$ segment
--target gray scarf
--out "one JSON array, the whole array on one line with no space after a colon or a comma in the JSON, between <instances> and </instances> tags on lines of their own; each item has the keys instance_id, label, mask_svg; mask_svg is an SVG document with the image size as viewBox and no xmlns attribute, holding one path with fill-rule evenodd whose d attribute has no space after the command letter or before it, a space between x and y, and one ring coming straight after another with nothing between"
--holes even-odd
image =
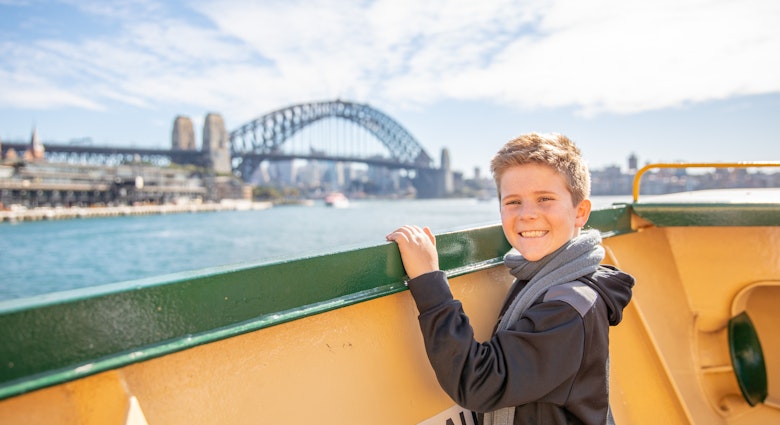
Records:
<instances>
[{"instance_id":1,"label":"gray scarf","mask_svg":"<svg viewBox=\"0 0 780 425\"><path fill-rule=\"evenodd\" d=\"M510 268L510 273L518 280L525 280L529 281L507 308L498 325L497 330L504 330L517 321L529 306L544 293L554 286L571 282L596 271L605 254L604 248L600 246L601 239L600 234L597 230L588 230L581 233L556 251L535 262L528 261L513 249L504 258L504 264ZM486 413L484 419L485 425L509 425L513 422L515 407L509 407Z\"/></svg>"}]
</instances>

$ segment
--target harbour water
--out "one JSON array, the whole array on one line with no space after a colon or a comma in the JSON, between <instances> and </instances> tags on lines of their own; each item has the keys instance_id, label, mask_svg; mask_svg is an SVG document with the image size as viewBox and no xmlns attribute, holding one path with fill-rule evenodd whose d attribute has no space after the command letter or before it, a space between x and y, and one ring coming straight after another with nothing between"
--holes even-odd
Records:
<instances>
[{"instance_id":1,"label":"harbour water","mask_svg":"<svg viewBox=\"0 0 780 425\"><path fill-rule=\"evenodd\" d=\"M27 297L47 293L226 265L269 262L381 244L386 234L404 224L428 225L436 233L483 225L500 223L497 201L480 201L472 199L443 199L439 200L386 200L352 201L348 208L332 208L316 202L313 206L279 206L264 210L187 213L11 223L0 223L0 301ZM628 201L630 197L616 198L594 198L595 207L608 205L614 201Z\"/></svg>"}]
</instances>

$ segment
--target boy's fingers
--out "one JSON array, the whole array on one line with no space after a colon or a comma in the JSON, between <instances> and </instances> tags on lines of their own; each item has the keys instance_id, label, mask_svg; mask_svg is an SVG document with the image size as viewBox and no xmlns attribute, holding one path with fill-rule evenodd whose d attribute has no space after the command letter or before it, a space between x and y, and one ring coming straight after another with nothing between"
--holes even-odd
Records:
<instances>
[{"instance_id":1,"label":"boy's fingers","mask_svg":"<svg viewBox=\"0 0 780 425\"><path fill-rule=\"evenodd\" d=\"M386 236L386 239L389 241L396 241L400 238L404 236L398 232L392 232Z\"/></svg>"},{"instance_id":2,"label":"boy's fingers","mask_svg":"<svg viewBox=\"0 0 780 425\"><path fill-rule=\"evenodd\" d=\"M423 230L435 247L436 244L436 240L435 237L429 227L426 226Z\"/></svg>"},{"instance_id":3,"label":"boy's fingers","mask_svg":"<svg viewBox=\"0 0 780 425\"><path fill-rule=\"evenodd\" d=\"M403 228L399 228L386 236L386 239L390 241L396 241L400 239L403 239L408 240L409 238L408 232L404 229Z\"/></svg>"},{"instance_id":4,"label":"boy's fingers","mask_svg":"<svg viewBox=\"0 0 780 425\"><path fill-rule=\"evenodd\" d=\"M394 241L398 242L400 240L404 242L408 242L412 240L416 232L421 232L420 228L416 226L405 225L387 235L386 238L389 241Z\"/></svg>"}]
</instances>

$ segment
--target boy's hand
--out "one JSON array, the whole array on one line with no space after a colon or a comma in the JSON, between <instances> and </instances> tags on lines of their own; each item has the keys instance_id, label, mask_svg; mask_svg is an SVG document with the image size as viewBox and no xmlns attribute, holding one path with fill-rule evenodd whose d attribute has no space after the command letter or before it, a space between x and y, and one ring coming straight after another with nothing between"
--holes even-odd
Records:
<instances>
[{"instance_id":1,"label":"boy's hand","mask_svg":"<svg viewBox=\"0 0 780 425\"><path fill-rule=\"evenodd\" d=\"M412 279L423 274L434 271L439 269L435 238L430 229L426 227L422 229L416 226L407 226L402 227L387 235L386 238L389 241L395 241L398 245L404 267L409 278Z\"/></svg>"}]
</instances>

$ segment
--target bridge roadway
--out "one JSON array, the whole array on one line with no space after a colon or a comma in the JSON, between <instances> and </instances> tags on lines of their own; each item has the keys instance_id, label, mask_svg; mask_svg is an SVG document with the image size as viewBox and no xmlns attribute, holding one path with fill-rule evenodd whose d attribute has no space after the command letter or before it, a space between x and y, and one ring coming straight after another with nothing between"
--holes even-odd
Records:
<instances>
[{"instance_id":1,"label":"bridge roadway","mask_svg":"<svg viewBox=\"0 0 780 425\"><path fill-rule=\"evenodd\" d=\"M158 164L168 161L183 164L205 165L203 161L203 152L197 151L127 147L114 147L92 146L44 143L45 151L50 160L54 162L59 159L66 163L68 158L99 158L101 163L107 163L106 159L115 157L115 163L130 162L139 156L143 161ZM14 149L20 157L29 147L30 143L11 142L2 142L3 158L10 149Z\"/></svg>"},{"instance_id":2,"label":"bridge roadway","mask_svg":"<svg viewBox=\"0 0 780 425\"><path fill-rule=\"evenodd\" d=\"M205 166L206 154L198 150L157 149L151 148L104 147L96 146L70 145L44 143L47 154L50 160L62 159L62 162L68 162L66 158L99 158L101 163L106 163L106 158L115 158L114 163L127 162L132 162L136 156L143 161L155 164L159 164L168 161L180 164L189 164ZM317 160L341 162L356 162L385 167L392 169L431 168L424 166L414 166L391 159L379 157L356 157L340 155L329 155L324 153L298 154L272 153L249 153L234 155L245 160L252 160L256 162L267 160L290 160L294 159ZM11 142L2 142L3 156L13 148L20 156L29 147L29 143Z\"/></svg>"}]
</instances>

